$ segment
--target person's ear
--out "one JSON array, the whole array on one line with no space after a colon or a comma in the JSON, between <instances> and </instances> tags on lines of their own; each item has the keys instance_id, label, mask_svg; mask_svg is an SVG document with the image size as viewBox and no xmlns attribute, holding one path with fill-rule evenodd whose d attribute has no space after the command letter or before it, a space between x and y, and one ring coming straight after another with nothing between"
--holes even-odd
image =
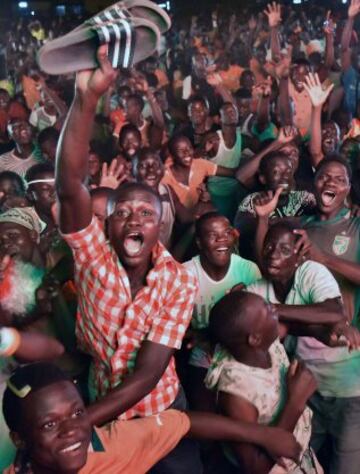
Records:
<instances>
[{"instance_id":1,"label":"person's ear","mask_svg":"<svg viewBox=\"0 0 360 474\"><path fill-rule=\"evenodd\" d=\"M11 430L9 434L12 441L16 448L20 450L21 449L25 449L26 445L25 441L21 438L19 433L12 431Z\"/></svg>"},{"instance_id":2,"label":"person's ear","mask_svg":"<svg viewBox=\"0 0 360 474\"><path fill-rule=\"evenodd\" d=\"M258 176L260 183L264 185L266 184L266 180L264 175L263 174L259 174Z\"/></svg>"},{"instance_id":3,"label":"person's ear","mask_svg":"<svg viewBox=\"0 0 360 474\"><path fill-rule=\"evenodd\" d=\"M34 191L31 191L28 189L25 194L26 199L33 205L36 200L36 195Z\"/></svg>"},{"instance_id":4,"label":"person's ear","mask_svg":"<svg viewBox=\"0 0 360 474\"><path fill-rule=\"evenodd\" d=\"M200 251L202 248L201 240L197 237L195 240L197 246Z\"/></svg>"},{"instance_id":5,"label":"person's ear","mask_svg":"<svg viewBox=\"0 0 360 474\"><path fill-rule=\"evenodd\" d=\"M254 347L258 347L260 346L262 342L262 338L260 334L256 333L255 333L248 335L248 342L249 346Z\"/></svg>"}]
</instances>

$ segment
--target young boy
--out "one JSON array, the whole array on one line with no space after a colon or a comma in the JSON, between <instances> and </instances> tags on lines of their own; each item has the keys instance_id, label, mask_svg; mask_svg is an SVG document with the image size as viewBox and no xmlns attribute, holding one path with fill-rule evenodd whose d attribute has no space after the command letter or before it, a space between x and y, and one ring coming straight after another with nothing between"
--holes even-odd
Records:
<instances>
[{"instance_id":1,"label":"young boy","mask_svg":"<svg viewBox=\"0 0 360 474\"><path fill-rule=\"evenodd\" d=\"M254 424L234 422L229 419L218 415L194 413L186 413L175 410L168 410L158 415L129 421L118 421L106 428L94 428L76 386L60 369L50 363L36 363L18 368L9 380L3 401L3 411L13 439L20 453L16 467L20 472L36 473L49 471L58 473L141 474L147 472L153 465L176 445L183 436L204 437L211 439L222 439L236 441L247 441L264 447L271 457L285 456L296 460L299 453L299 446L290 433L278 428L259 427ZM10 466L4 473L13 474L19 471L15 470L15 466Z\"/></svg>"},{"instance_id":2,"label":"young boy","mask_svg":"<svg viewBox=\"0 0 360 474\"><path fill-rule=\"evenodd\" d=\"M316 382L310 371L301 366L294 365L290 366L284 349L279 339L278 315L274 306L268 304L259 296L241 291L234 291L227 295L215 305L211 312L209 330L215 341L222 345L216 354L206 379L207 387L217 389L219 406L222 412L234 420L250 422L281 427L293 433L302 447L302 453L299 465L286 461L284 466L276 465L261 448L247 443L233 443L231 453L235 463L240 466L243 474L278 473L321 473L322 471L309 447L311 432L311 412L306 406L306 402L316 388Z\"/></svg>"},{"instance_id":3,"label":"young boy","mask_svg":"<svg viewBox=\"0 0 360 474\"><path fill-rule=\"evenodd\" d=\"M190 366L189 375L191 379L189 385L190 400L192 408L202 410L214 409L214 400L210 393L203 384L203 380L210 365L212 353L207 332L210 311L213 305L237 284L249 285L259 279L261 275L257 265L233 253L236 238L234 229L227 218L215 212L206 213L196 221L195 228L196 241L200 254L183 265L192 272L197 279L199 287L196 297L192 321L192 325L195 335L199 340L192 350L189 362Z\"/></svg>"}]
</instances>

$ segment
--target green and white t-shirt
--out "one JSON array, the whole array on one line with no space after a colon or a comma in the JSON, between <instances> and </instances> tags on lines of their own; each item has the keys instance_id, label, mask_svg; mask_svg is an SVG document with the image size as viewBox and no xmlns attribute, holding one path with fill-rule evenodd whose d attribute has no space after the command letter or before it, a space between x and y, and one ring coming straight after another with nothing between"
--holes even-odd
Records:
<instances>
[{"instance_id":1,"label":"green and white t-shirt","mask_svg":"<svg viewBox=\"0 0 360 474\"><path fill-rule=\"evenodd\" d=\"M349 209L344 208L333 219L327 220L322 220L316 215L303 218L302 223L303 228L306 229L310 239L325 252L351 262L360 264L360 218L351 216ZM335 274L334 275L340 287L344 304L345 310L349 320L360 329L359 313L360 311L360 288L339 275Z\"/></svg>"},{"instance_id":2,"label":"green and white t-shirt","mask_svg":"<svg viewBox=\"0 0 360 474\"><path fill-rule=\"evenodd\" d=\"M309 369L313 372L318 384L318 390L323 396L344 397L360 396L360 351L349 352L346 347L332 348L311 337L298 337L297 342L296 355L304 361ZM294 305L303 305L319 303L331 298L342 297L338 284L332 274L325 266L313 261L307 261L296 269L293 285L286 298L285 304ZM267 301L276 304L280 303L276 297L272 282L261 279L248 287L248 290L261 296Z\"/></svg>"},{"instance_id":3,"label":"green and white t-shirt","mask_svg":"<svg viewBox=\"0 0 360 474\"><path fill-rule=\"evenodd\" d=\"M213 280L205 271L201 265L200 256L196 256L191 260L184 263L185 267L194 274L197 279L199 287L195 300L192 321L192 328L200 330L208 327L210 309L234 286L242 282L246 286L253 283L261 277L260 270L256 264L237 255L232 254L229 268L226 274L222 280L218 281ZM205 353L205 351L199 347L195 347L192 353L190 360L190 364L208 369L211 357Z\"/></svg>"}]
</instances>

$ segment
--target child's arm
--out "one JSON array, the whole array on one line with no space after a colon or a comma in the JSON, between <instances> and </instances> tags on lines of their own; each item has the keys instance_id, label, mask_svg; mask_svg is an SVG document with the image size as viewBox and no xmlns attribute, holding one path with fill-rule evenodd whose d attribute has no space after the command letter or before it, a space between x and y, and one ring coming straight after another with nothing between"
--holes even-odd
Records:
<instances>
[{"instance_id":1,"label":"child's arm","mask_svg":"<svg viewBox=\"0 0 360 474\"><path fill-rule=\"evenodd\" d=\"M279 30L279 26L281 23L281 8L280 4L273 3L273 4L269 3L263 13L267 16L270 30L270 44L272 61L280 58L281 48L280 43Z\"/></svg>"},{"instance_id":2,"label":"child's arm","mask_svg":"<svg viewBox=\"0 0 360 474\"><path fill-rule=\"evenodd\" d=\"M341 40L341 64L343 72L347 71L351 66L351 50L350 45L353 28L355 18L360 11L360 0L352 0L348 10L348 17L343 30Z\"/></svg>"},{"instance_id":3,"label":"child's arm","mask_svg":"<svg viewBox=\"0 0 360 474\"><path fill-rule=\"evenodd\" d=\"M306 402L316 389L316 382L310 371L300 364L296 363L291 365L288 372L288 398L284 408L276 424L276 426L292 433L299 418L303 412L306 406ZM235 443L233 446L241 467L244 474L262 474L270 471L275 462L267 454L263 449L253 444L245 443ZM258 413L255 407L246 400L241 397L226 393L220 392L219 397L220 407L225 414L235 420L251 423L257 423L258 417Z\"/></svg>"},{"instance_id":4,"label":"child's arm","mask_svg":"<svg viewBox=\"0 0 360 474\"><path fill-rule=\"evenodd\" d=\"M233 443L233 449L241 467L241 471L245 474L263 474L270 471L270 470L275 463L261 447L256 445L244 442ZM253 405L241 397L223 392L219 392L219 403L221 411L227 416L239 422L253 423L258 424L258 413L254 405Z\"/></svg>"}]
</instances>

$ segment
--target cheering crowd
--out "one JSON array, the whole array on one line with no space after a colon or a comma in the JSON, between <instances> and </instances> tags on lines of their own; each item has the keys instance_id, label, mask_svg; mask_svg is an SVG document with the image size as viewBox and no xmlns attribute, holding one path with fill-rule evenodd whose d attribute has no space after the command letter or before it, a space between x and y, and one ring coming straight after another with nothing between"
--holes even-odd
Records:
<instances>
[{"instance_id":1,"label":"cheering crowd","mask_svg":"<svg viewBox=\"0 0 360 474\"><path fill-rule=\"evenodd\" d=\"M38 66L38 49L82 23L84 18L17 20L1 33L0 46L6 61L0 84L0 397L0 471L5 473L194 474L359 474L360 456L360 39L360 0L351 0L350 5L332 12L315 5L294 7L271 3L263 11L231 10L221 6L198 16L174 15L171 29L161 37L157 53L128 68L113 69L107 45L96 47L96 68L60 75L48 75Z\"/></svg>"}]
</instances>

